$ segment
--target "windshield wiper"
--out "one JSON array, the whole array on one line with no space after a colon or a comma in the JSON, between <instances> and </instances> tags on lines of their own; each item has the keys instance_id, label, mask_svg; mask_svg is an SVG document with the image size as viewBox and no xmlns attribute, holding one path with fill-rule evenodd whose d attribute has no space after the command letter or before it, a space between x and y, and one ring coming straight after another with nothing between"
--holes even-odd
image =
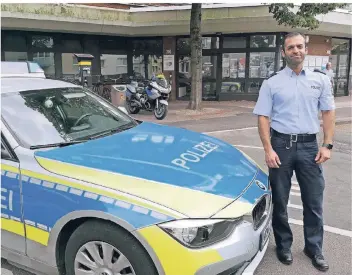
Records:
<instances>
[{"instance_id":1,"label":"windshield wiper","mask_svg":"<svg viewBox=\"0 0 352 275\"><path fill-rule=\"evenodd\" d=\"M134 123L131 122L120 126L119 127L104 131L100 133L90 136L89 139L95 139L101 137L110 135L127 130L136 126Z\"/></svg>"},{"instance_id":2,"label":"windshield wiper","mask_svg":"<svg viewBox=\"0 0 352 275\"><path fill-rule=\"evenodd\" d=\"M36 145L30 146L30 149L38 149L42 148L57 147L63 147L75 144L81 143L86 141L88 140L77 140L75 141L71 141L56 143L50 144Z\"/></svg>"}]
</instances>

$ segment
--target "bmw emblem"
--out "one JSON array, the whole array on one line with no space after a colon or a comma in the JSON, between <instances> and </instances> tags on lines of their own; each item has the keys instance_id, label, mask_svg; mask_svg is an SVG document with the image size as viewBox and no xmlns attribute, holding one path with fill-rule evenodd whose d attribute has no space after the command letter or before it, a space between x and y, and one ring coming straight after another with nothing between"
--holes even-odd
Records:
<instances>
[{"instance_id":1,"label":"bmw emblem","mask_svg":"<svg viewBox=\"0 0 352 275\"><path fill-rule=\"evenodd\" d=\"M259 188L265 191L267 190L267 188L261 181L257 180L255 182Z\"/></svg>"}]
</instances>

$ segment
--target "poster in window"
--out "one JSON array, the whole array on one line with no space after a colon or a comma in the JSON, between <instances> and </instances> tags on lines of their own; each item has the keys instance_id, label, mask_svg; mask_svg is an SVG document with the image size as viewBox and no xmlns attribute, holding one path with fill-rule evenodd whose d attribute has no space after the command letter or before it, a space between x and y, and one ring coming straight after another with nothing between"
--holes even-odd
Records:
<instances>
[{"instance_id":1,"label":"poster in window","mask_svg":"<svg viewBox=\"0 0 352 275\"><path fill-rule=\"evenodd\" d=\"M164 55L163 58L163 63L164 67L163 70L166 71L174 71L174 55Z\"/></svg>"}]
</instances>

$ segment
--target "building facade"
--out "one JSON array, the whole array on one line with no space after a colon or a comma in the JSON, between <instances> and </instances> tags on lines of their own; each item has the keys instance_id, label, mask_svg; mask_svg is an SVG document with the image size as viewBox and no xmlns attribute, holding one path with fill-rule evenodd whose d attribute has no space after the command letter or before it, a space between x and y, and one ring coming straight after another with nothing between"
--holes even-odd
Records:
<instances>
[{"instance_id":1,"label":"building facade","mask_svg":"<svg viewBox=\"0 0 352 275\"><path fill-rule=\"evenodd\" d=\"M153 74L164 73L173 85L172 99L189 100L191 86L191 51L189 33L190 6L186 6L111 8L79 5L30 4L2 4L2 42L1 59L6 61L25 60L33 60L41 65L48 77L68 79L78 78L78 64L72 53L91 53L94 57L92 68L93 83L101 79L124 79L133 74L141 79L150 79ZM256 100L263 80L285 65L280 52L283 36L292 29L277 24L268 12L268 7L264 5L204 5L202 26L203 40L202 74L203 78L203 100ZM351 64L352 13L346 10L338 10L319 19L321 23L320 29L314 31L296 30L307 34L308 50L305 65L310 69L324 69L327 62L331 62L335 77L334 95L339 96L350 94L352 89Z\"/></svg>"}]
</instances>

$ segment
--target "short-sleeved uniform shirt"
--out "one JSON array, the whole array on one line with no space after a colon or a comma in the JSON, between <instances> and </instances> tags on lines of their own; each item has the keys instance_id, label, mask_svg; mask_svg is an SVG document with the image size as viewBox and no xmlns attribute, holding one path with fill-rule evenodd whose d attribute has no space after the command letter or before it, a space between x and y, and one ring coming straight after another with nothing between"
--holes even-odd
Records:
<instances>
[{"instance_id":1,"label":"short-sleeved uniform shirt","mask_svg":"<svg viewBox=\"0 0 352 275\"><path fill-rule=\"evenodd\" d=\"M335 109L335 105L331 82L328 76L322 73L311 71L304 67L298 75L287 66L283 69L264 81L259 92L259 96L255 107L253 113L257 115L268 116L271 120L271 127L276 131L287 134L315 134L319 132L320 125L319 118L319 111L330 110Z\"/></svg>"}]
</instances>

